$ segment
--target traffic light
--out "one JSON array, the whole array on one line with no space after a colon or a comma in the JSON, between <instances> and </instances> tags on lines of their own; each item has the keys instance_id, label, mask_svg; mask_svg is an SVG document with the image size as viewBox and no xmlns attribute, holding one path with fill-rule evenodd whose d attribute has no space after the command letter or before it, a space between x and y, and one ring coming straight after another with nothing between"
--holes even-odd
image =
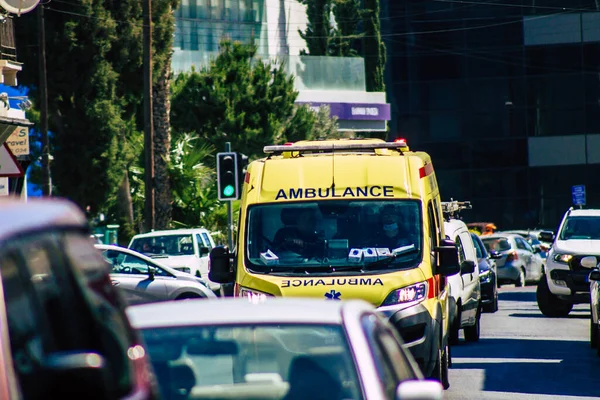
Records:
<instances>
[{"instance_id":1,"label":"traffic light","mask_svg":"<svg viewBox=\"0 0 600 400\"><path fill-rule=\"evenodd\" d=\"M237 160L238 178L238 190L240 194L240 199L241 197L242 190L245 179L245 177L247 172L248 158L247 156L241 153L236 153L238 158Z\"/></svg>"},{"instance_id":2,"label":"traffic light","mask_svg":"<svg viewBox=\"0 0 600 400\"><path fill-rule=\"evenodd\" d=\"M236 152L225 152L221 153L217 153L217 175L218 197L219 200L238 200L240 191L239 186L238 157Z\"/></svg>"}]
</instances>

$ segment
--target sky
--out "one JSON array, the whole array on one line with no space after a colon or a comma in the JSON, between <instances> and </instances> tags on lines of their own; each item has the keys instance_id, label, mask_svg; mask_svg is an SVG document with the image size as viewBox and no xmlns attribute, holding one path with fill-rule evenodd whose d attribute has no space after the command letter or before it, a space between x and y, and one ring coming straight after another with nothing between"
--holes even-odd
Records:
<instances>
[{"instance_id":1,"label":"sky","mask_svg":"<svg viewBox=\"0 0 600 400\"><path fill-rule=\"evenodd\" d=\"M13 108L18 109L18 105L25 99L16 99L11 97L27 96L28 89L24 87L13 87L0 84L0 93L4 92L8 93L9 98L9 102L11 109ZM41 187L30 182L28 182L28 197L38 197L42 195ZM36 140L35 130L36 126L30 129L30 147L39 147L40 143ZM39 165L39 162L36 163Z\"/></svg>"}]
</instances>

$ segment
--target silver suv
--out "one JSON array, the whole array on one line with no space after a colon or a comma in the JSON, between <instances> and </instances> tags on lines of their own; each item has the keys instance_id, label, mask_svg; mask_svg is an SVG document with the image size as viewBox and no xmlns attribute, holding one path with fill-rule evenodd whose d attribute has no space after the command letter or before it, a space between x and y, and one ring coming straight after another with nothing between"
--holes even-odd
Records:
<instances>
[{"instance_id":1,"label":"silver suv","mask_svg":"<svg viewBox=\"0 0 600 400\"><path fill-rule=\"evenodd\" d=\"M560 224L556 235L541 233L540 240L552 240L552 245L546 261L546 273L539 283L537 290L537 300L540 311L548 317L563 317L569 314L574 304L589 303L590 299L590 289L589 276L591 269L581 263L582 258L586 256L592 256L600 257L600 209L576 209L570 208L565 214Z\"/></svg>"}]
</instances>

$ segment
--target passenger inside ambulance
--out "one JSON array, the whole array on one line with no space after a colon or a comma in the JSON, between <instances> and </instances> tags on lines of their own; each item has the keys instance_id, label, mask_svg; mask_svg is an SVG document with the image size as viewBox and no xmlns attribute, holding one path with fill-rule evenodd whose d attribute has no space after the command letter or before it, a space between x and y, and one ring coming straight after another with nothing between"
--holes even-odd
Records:
<instances>
[{"instance_id":1,"label":"passenger inside ambulance","mask_svg":"<svg viewBox=\"0 0 600 400\"><path fill-rule=\"evenodd\" d=\"M391 204L383 206L380 212L380 229L373 237L371 247L383 248L387 248L391 250L414 244L414 242L411 238L408 230L406 226L408 216L402 216L403 212L401 208Z\"/></svg>"},{"instance_id":2,"label":"passenger inside ambulance","mask_svg":"<svg viewBox=\"0 0 600 400\"><path fill-rule=\"evenodd\" d=\"M278 251L291 251L297 253L306 258L319 257L324 257L324 236L322 232L317 231L319 223L319 217L315 209L309 208L300 209L298 208L285 208L281 210L281 217L284 227L278 230L273 241L275 250Z\"/></svg>"}]
</instances>

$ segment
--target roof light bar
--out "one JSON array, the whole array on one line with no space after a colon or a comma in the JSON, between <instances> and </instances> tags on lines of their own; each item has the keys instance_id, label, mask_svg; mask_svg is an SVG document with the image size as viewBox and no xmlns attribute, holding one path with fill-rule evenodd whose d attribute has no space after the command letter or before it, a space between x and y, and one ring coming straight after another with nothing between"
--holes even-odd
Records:
<instances>
[{"instance_id":1,"label":"roof light bar","mask_svg":"<svg viewBox=\"0 0 600 400\"><path fill-rule=\"evenodd\" d=\"M319 144L313 145L295 145L293 144L264 146L263 152L267 154L287 152L317 151L333 151L356 150L392 149L396 149L400 150L403 148L407 147L406 142L396 142L370 143L343 142L341 143Z\"/></svg>"}]
</instances>

